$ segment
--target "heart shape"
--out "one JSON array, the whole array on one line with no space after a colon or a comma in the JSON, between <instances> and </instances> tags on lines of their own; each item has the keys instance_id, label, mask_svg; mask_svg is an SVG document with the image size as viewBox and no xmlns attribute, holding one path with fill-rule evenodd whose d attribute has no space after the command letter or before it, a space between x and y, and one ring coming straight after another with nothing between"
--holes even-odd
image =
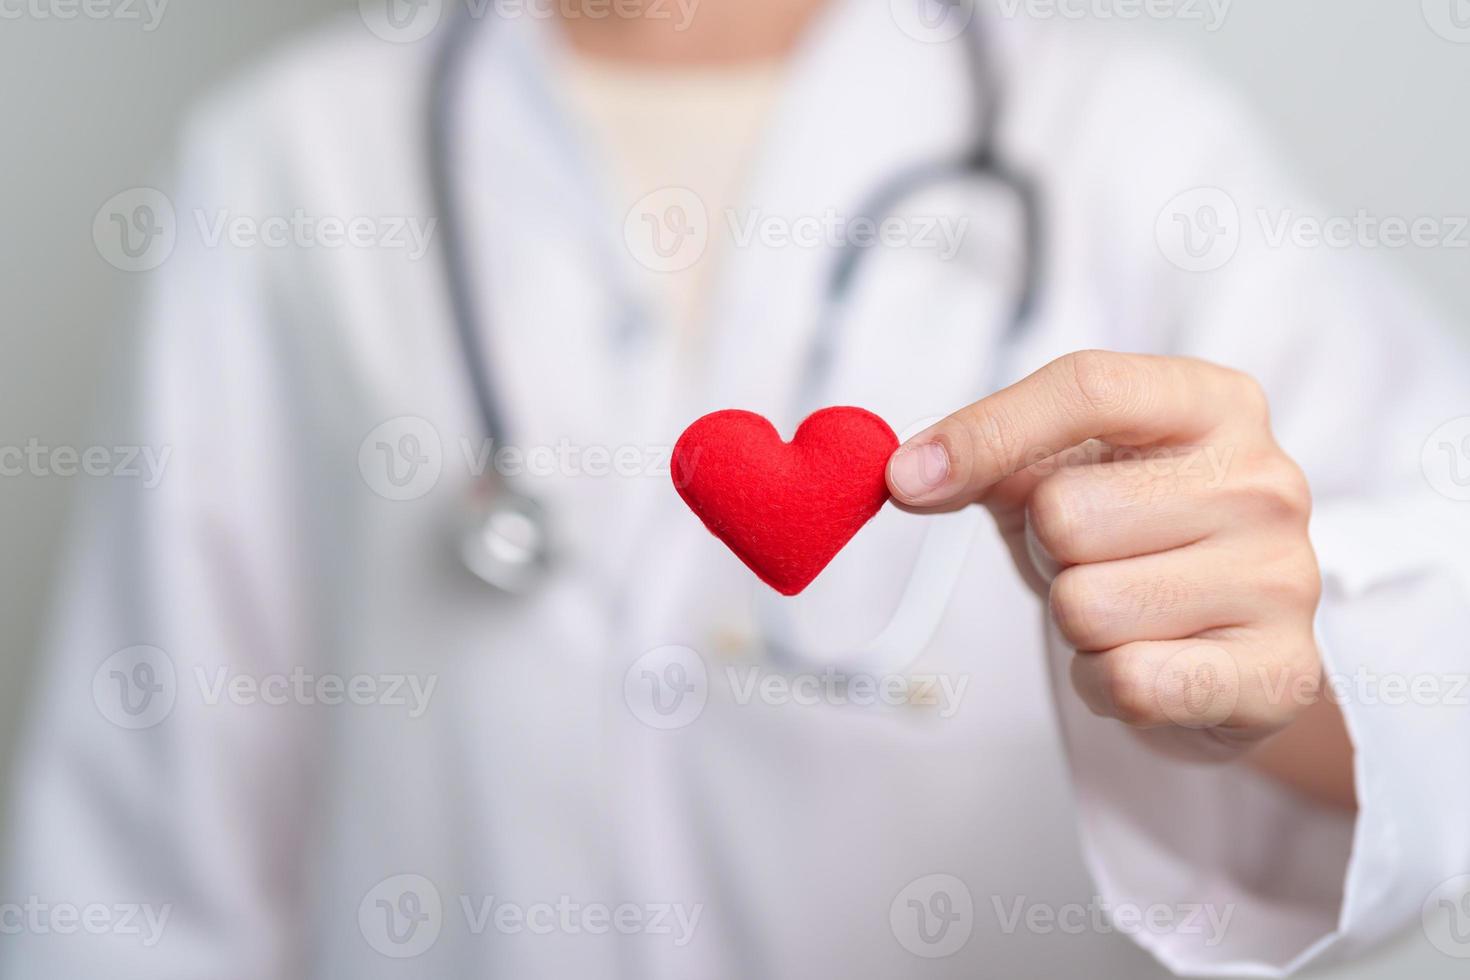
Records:
<instances>
[{"instance_id":1,"label":"heart shape","mask_svg":"<svg viewBox=\"0 0 1470 980\"><path fill-rule=\"evenodd\" d=\"M880 417L860 408L832 407L817 411L802 422L791 441L784 443L771 423L756 413L728 409L700 417L685 430L674 447L671 470L676 489L691 511L762 580L786 596L802 592L889 498L885 477L886 463L899 444L891 428Z\"/></svg>"}]
</instances>

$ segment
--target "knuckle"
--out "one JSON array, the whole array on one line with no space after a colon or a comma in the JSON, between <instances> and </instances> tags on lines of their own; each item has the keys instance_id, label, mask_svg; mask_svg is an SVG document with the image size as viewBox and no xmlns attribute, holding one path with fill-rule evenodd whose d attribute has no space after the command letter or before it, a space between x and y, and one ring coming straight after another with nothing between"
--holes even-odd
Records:
<instances>
[{"instance_id":1,"label":"knuckle","mask_svg":"<svg viewBox=\"0 0 1470 980\"><path fill-rule=\"evenodd\" d=\"M1109 652L1110 662L1107 669L1107 687L1116 719L1126 725L1137 728L1153 727L1161 722L1161 714L1157 696L1156 677L1145 666L1142 658L1125 656L1127 650L1122 649Z\"/></svg>"},{"instance_id":2,"label":"knuckle","mask_svg":"<svg viewBox=\"0 0 1470 980\"><path fill-rule=\"evenodd\" d=\"M1253 376L1245 372L1233 369L1226 369L1235 395L1237 410L1250 421L1269 425L1270 415L1269 397L1263 385Z\"/></svg>"},{"instance_id":3,"label":"knuckle","mask_svg":"<svg viewBox=\"0 0 1470 980\"><path fill-rule=\"evenodd\" d=\"M971 460L977 461L990 472L1009 473L1018 471L1025 464L1026 440L1022 426L1008 414L991 406L980 408L978 403L963 416L963 449ZM946 448L950 450L952 459L956 456L954 440Z\"/></svg>"},{"instance_id":4,"label":"knuckle","mask_svg":"<svg viewBox=\"0 0 1470 980\"><path fill-rule=\"evenodd\" d=\"M1300 467L1283 454L1273 453L1254 462L1251 476L1241 487L1243 494L1254 504L1254 509L1268 518L1287 521L1304 527L1312 511L1312 497L1309 483Z\"/></svg>"},{"instance_id":5,"label":"knuckle","mask_svg":"<svg viewBox=\"0 0 1470 980\"><path fill-rule=\"evenodd\" d=\"M1136 377L1134 369L1124 356L1102 350L1085 350L1072 353L1064 358L1074 388L1084 408L1093 413L1105 416L1112 415L1129 405L1136 396Z\"/></svg>"},{"instance_id":6,"label":"knuckle","mask_svg":"<svg viewBox=\"0 0 1470 980\"><path fill-rule=\"evenodd\" d=\"M1279 562L1272 580L1272 591L1291 605L1315 609L1320 599L1322 587L1320 571L1314 556L1309 549L1303 549L1303 553L1295 554Z\"/></svg>"},{"instance_id":7,"label":"knuckle","mask_svg":"<svg viewBox=\"0 0 1470 980\"><path fill-rule=\"evenodd\" d=\"M1027 503L1026 517L1037 540L1048 555L1062 564L1075 564L1085 559L1083 544L1085 525L1078 512L1075 487L1071 479L1058 475L1042 481L1033 491Z\"/></svg>"},{"instance_id":8,"label":"knuckle","mask_svg":"<svg viewBox=\"0 0 1470 980\"><path fill-rule=\"evenodd\" d=\"M1240 703L1241 672L1239 663L1224 647L1211 644L1202 644L1183 648L1162 665L1156 679L1156 696L1162 715L1177 725L1190 728L1211 728L1225 724L1233 717L1237 717Z\"/></svg>"},{"instance_id":9,"label":"knuckle","mask_svg":"<svg viewBox=\"0 0 1470 980\"><path fill-rule=\"evenodd\" d=\"M1299 641L1289 649L1287 659L1294 677L1300 678L1314 696L1320 692L1324 683L1323 663L1311 631L1307 630Z\"/></svg>"},{"instance_id":10,"label":"knuckle","mask_svg":"<svg viewBox=\"0 0 1470 980\"><path fill-rule=\"evenodd\" d=\"M1069 642L1078 647L1087 647L1098 615L1099 601L1086 572L1086 566L1075 566L1063 570L1053 581L1049 595L1049 606L1052 619Z\"/></svg>"},{"instance_id":11,"label":"knuckle","mask_svg":"<svg viewBox=\"0 0 1470 980\"><path fill-rule=\"evenodd\" d=\"M1122 507L1140 511L1146 511L1178 496L1186 487L1186 466L1179 464L1171 457L1162 457L1139 452L1116 453L1106 470L1107 490L1104 500Z\"/></svg>"},{"instance_id":12,"label":"knuckle","mask_svg":"<svg viewBox=\"0 0 1470 980\"><path fill-rule=\"evenodd\" d=\"M1269 708L1275 709L1275 714L1288 713L1305 708L1315 701L1321 693L1323 679L1321 664L1313 643L1309 640L1287 645L1281 653L1281 660L1277 667L1281 680L1273 686L1273 692L1283 692L1285 696L1266 700Z\"/></svg>"},{"instance_id":13,"label":"knuckle","mask_svg":"<svg viewBox=\"0 0 1470 980\"><path fill-rule=\"evenodd\" d=\"M1282 456L1280 466L1281 471L1277 479L1278 493L1284 504L1292 514L1304 522L1311 514L1313 503L1311 488L1305 474L1299 466L1287 458Z\"/></svg>"},{"instance_id":14,"label":"knuckle","mask_svg":"<svg viewBox=\"0 0 1470 980\"><path fill-rule=\"evenodd\" d=\"M1122 604L1140 618L1149 621L1166 620L1181 610L1188 608L1194 601L1193 591L1187 582L1178 578L1156 578L1129 583L1121 589Z\"/></svg>"}]
</instances>

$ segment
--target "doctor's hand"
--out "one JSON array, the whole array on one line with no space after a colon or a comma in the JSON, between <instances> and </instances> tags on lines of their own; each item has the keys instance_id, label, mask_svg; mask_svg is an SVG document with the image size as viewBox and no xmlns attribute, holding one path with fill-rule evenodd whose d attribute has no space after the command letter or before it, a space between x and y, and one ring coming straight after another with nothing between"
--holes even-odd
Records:
<instances>
[{"instance_id":1,"label":"doctor's hand","mask_svg":"<svg viewBox=\"0 0 1470 980\"><path fill-rule=\"evenodd\" d=\"M1025 379L946 418L910 440L890 458L887 481L898 505L913 512L944 511L979 502L992 512L1024 577L1049 603L1051 618L1076 653L1071 662L1071 681L1090 710L1142 730L1144 739L1189 758L1228 758L1289 724L1317 698L1322 670L1312 628L1321 582L1307 532L1310 498L1304 475L1271 436L1267 401L1258 383L1238 372L1193 359L1083 351L1060 358Z\"/></svg>"}]
</instances>

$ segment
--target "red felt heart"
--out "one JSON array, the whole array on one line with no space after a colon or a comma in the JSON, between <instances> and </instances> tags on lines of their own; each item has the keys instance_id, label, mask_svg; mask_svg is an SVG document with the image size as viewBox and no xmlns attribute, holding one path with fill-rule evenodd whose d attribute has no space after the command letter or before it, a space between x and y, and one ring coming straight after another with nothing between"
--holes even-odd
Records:
<instances>
[{"instance_id":1,"label":"red felt heart","mask_svg":"<svg viewBox=\"0 0 1470 980\"><path fill-rule=\"evenodd\" d=\"M802 591L888 499L884 468L899 442L891 429L880 417L857 407L829 407L812 414L801 424L791 442L783 442L772 424L758 414L737 410L716 411L693 422L679 438L672 456L672 476L679 495L714 535L726 544L759 578L788 597Z\"/></svg>"}]
</instances>

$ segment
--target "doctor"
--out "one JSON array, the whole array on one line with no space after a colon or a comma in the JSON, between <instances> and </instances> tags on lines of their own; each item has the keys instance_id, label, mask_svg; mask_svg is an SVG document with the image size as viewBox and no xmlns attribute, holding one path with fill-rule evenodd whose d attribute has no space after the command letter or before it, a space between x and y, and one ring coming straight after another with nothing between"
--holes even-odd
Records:
<instances>
[{"instance_id":1,"label":"doctor","mask_svg":"<svg viewBox=\"0 0 1470 980\"><path fill-rule=\"evenodd\" d=\"M480 9L454 96L455 196L482 349L466 364L438 248L419 258L370 233L337 248L304 234L283 244L207 230L278 217L383 223L437 218L422 136L437 45L367 11L288 48L208 101L183 141L173 251L148 274L152 300L118 436L174 452L159 486L110 485L82 508L15 788L0 964L13 977L646 977L1279 974L1354 955L1451 898L1470 865L1469 711L1455 700L1470 666L1470 513L1460 476L1467 367L1413 298L1359 256L1272 241L1257 215L1313 209L1277 172L1247 116L1212 84L1157 53L1098 45L1063 26L986 16L994 75L979 92L951 12L858 0L704 0L689 18L655 16L664 6ZM707 410L746 407L789 431L818 404L863 405L908 438L887 469L895 499L771 631L763 588L682 506L660 461L684 425ZM936 180L900 201L847 296L822 391L803 383L837 246L787 229L851 224L886 180L972 146L975 100L1004 95L995 149L1039 188L1045 273L1024 331L1006 339L1025 252L1016 200L984 180ZM488 465L553 514L557 550L539 586L516 598L490 591L458 562L449 528ZM936 622L905 658L853 668L835 654L883 631L913 581L938 598ZM507 436L490 447L471 381L478 369L493 384ZM938 576L924 544L935 527L959 557ZM925 247L938 226L960 230L956 249Z\"/></svg>"}]
</instances>

